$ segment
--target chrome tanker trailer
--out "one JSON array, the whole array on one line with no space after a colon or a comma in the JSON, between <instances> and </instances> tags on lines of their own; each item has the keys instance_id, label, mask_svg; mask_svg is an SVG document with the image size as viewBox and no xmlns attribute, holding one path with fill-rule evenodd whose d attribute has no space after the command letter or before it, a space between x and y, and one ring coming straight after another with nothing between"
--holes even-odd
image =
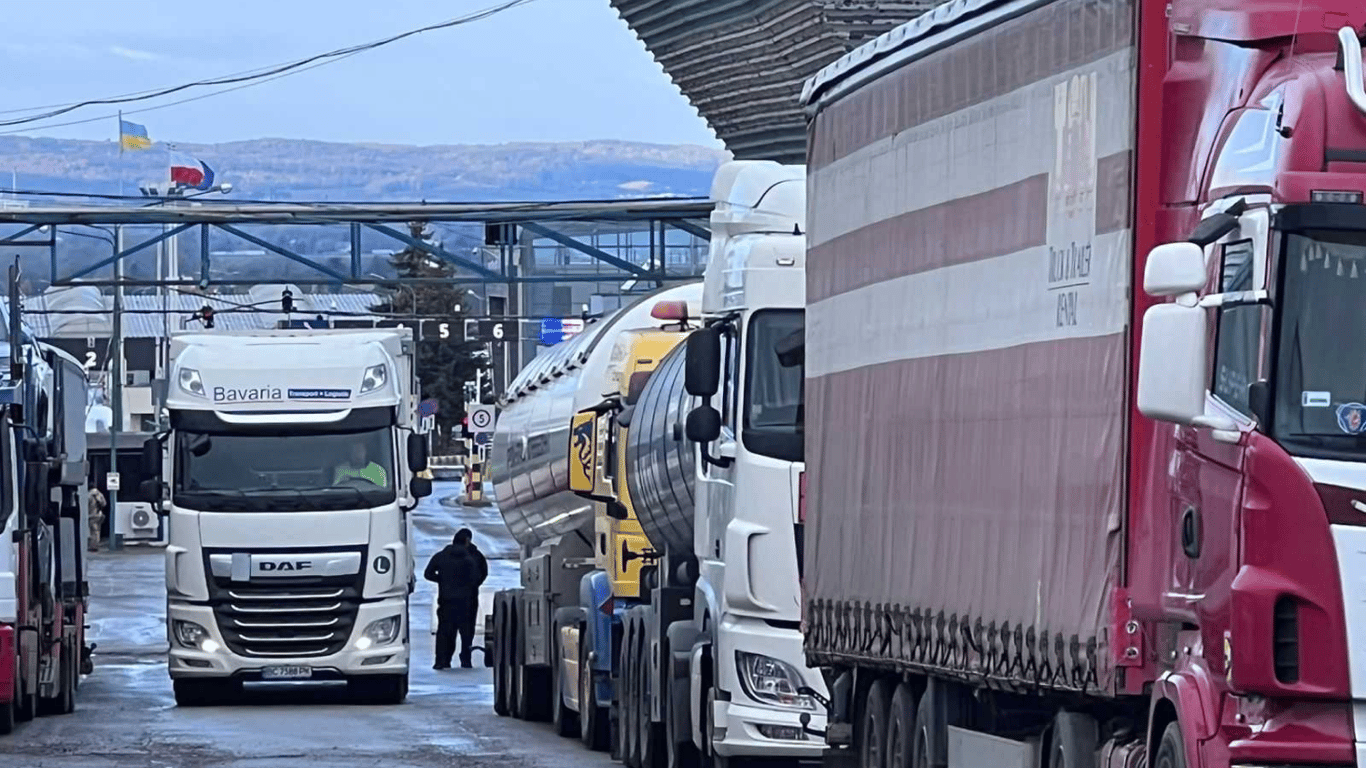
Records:
<instances>
[{"instance_id":1,"label":"chrome tanker trailer","mask_svg":"<svg viewBox=\"0 0 1366 768\"><path fill-rule=\"evenodd\" d=\"M521 588L498 592L486 634L493 651L485 654L487 664L495 667L495 707L498 712L533 720L548 719L551 713L551 671L555 659L554 618L557 610L579 605L580 580L595 568L595 503L569 491L571 421L576 413L601 403L615 388L622 361L614 359L614 351L628 349L616 343L624 332L656 327L661 323L651 315L659 302L683 302L693 317L699 316L703 284L699 282L657 291L589 325L582 333L537 357L511 384L499 402L501 413L494 437L490 468L500 512L521 550Z\"/></svg>"}]
</instances>

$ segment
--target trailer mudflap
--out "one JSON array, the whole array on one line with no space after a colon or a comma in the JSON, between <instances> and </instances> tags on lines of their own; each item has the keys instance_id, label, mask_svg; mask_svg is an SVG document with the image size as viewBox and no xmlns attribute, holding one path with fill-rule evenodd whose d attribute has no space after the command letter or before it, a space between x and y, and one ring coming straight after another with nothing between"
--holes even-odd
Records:
<instances>
[{"instance_id":1,"label":"trailer mudflap","mask_svg":"<svg viewBox=\"0 0 1366 768\"><path fill-rule=\"evenodd\" d=\"M8 703L12 701L15 688L15 677L17 673L16 635L14 625L0 625L0 703Z\"/></svg>"}]
</instances>

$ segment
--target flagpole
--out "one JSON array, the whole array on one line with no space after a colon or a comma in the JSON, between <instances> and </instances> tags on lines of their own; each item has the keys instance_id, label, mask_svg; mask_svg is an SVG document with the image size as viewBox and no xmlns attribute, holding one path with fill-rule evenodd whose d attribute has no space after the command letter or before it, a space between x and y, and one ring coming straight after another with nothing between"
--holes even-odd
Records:
<instances>
[{"instance_id":1,"label":"flagpole","mask_svg":"<svg viewBox=\"0 0 1366 768\"><path fill-rule=\"evenodd\" d=\"M121 159L124 152L122 137L122 128L123 122L121 109L118 112L117 136L117 140L119 147L119 155ZM124 178L122 174L126 169L121 166L119 172L119 196L121 199L124 195Z\"/></svg>"}]
</instances>

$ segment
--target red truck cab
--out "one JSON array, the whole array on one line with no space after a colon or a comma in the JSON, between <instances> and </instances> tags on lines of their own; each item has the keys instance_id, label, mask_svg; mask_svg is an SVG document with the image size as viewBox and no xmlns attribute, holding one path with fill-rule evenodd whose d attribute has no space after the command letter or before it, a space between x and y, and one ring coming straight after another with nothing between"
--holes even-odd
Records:
<instances>
[{"instance_id":1,"label":"red truck cab","mask_svg":"<svg viewBox=\"0 0 1366 768\"><path fill-rule=\"evenodd\" d=\"M1190 767L1295 763L1366 765L1366 437L1366 133L1361 38L1366 32L1366 5L1354 0L1175 0L1143 3L1140 36L1139 111L1135 288L1133 335L1135 409L1130 446L1129 585L1116 602L1116 629L1131 639L1116 644L1142 672L1127 678L1132 694L1154 679L1149 748L1154 751L1174 727Z\"/></svg>"}]
</instances>

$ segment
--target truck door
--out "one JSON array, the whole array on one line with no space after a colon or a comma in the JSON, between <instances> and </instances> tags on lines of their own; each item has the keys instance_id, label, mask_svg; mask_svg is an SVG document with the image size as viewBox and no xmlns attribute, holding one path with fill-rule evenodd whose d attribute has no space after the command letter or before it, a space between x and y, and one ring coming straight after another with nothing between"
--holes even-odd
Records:
<instances>
[{"instance_id":1,"label":"truck door","mask_svg":"<svg viewBox=\"0 0 1366 768\"><path fill-rule=\"evenodd\" d=\"M1224 674L1223 643L1227 611L1212 610L1225 607L1238 566L1237 547L1243 489L1244 441L1231 442L1208 429L1178 428L1171 515L1173 579L1166 599L1173 612L1201 628L1206 658L1218 660L1217 674ZM1265 377L1265 351L1271 319L1266 306L1247 304L1212 309L1214 324L1213 361L1208 409L1233 419L1244 430L1253 424L1248 387ZM1222 293L1252 290L1252 241L1238 241L1213 246L1219 257L1218 284Z\"/></svg>"}]
</instances>

